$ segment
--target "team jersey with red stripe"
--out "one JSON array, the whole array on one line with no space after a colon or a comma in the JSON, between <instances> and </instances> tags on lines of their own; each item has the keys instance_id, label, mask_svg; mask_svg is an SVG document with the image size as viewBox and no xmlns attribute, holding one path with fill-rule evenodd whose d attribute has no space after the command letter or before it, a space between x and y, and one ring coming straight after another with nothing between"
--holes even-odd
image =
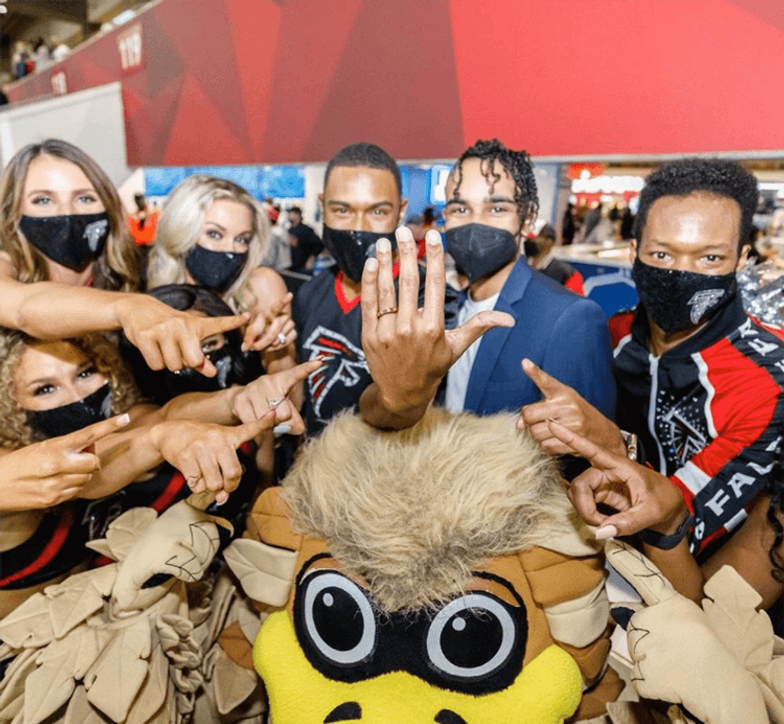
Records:
<instances>
[{"instance_id":1,"label":"team jersey with red stripe","mask_svg":"<svg viewBox=\"0 0 784 724\"><path fill-rule=\"evenodd\" d=\"M88 539L87 530L81 523L85 507L84 501L74 501L45 512L35 532L30 538L14 548L0 552L0 590L17 590L39 585L63 575L85 561L91 552L84 546Z\"/></svg>"},{"instance_id":2,"label":"team jersey with red stripe","mask_svg":"<svg viewBox=\"0 0 784 724\"><path fill-rule=\"evenodd\" d=\"M648 351L648 320L643 308L638 308L628 332L616 346L614 369L618 390L620 428L638 433L646 462L669 478L681 491L696 520L691 535L692 550L700 551L739 525L746 517L745 509L761 490L779 454L784 423L784 343L776 334L746 315L739 296L723 308L695 335L657 358Z\"/></svg>"}]
</instances>

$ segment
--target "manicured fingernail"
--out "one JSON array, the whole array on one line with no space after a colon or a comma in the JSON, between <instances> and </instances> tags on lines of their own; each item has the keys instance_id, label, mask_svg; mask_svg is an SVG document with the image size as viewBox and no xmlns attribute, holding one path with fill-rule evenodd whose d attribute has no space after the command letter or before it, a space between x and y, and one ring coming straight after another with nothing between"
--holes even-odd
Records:
<instances>
[{"instance_id":1,"label":"manicured fingernail","mask_svg":"<svg viewBox=\"0 0 784 724\"><path fill-rule=\"evenodd\" d=\"M377 259L372 257L366 260L365 266L367 270L373 272L377 271L378 267L378 263Z\"/></svg>"},{"instance_id":2,"label":"manicured fingernail","mask_svg":"<svg viewBox=\"0 0 784 724\"><path fill-rule=\"evenodd\" d=\"M244 342L243 342L241 346L241 351L244 353L248 351L248 348Z\"/></svg>"},{"instance_id":3,"label":"manicured fingernail","mask_svg":"<svg viewBox=\"0 0 784 724\"><path fill-rule=\"evenodd\" d=\"M130 421L130 416L127 412L118 418L117 423L119 425L125 425L129 423Z\"/></svg>"},{"instance_id":4,"label":"manicured fingernail","mask_svg":"<svg viewBox=\"0 0 784 724\"><path fill-rule=\"evenodd\" d=\"M282 424L274 427L273 429L273 433L278 436L282 435L287 434L291 431L291 426L287 424Z\"/></svg>"},{"instance_id":5,"label":"manicured fingernail","mask_svg":"<svg viewBox=\"0 0 784 724\"><path fill-rule=\"evenodd\" d=\"M600 527L596 531L595 538L599 540L604 540L617 537L619 533L617 527L609 523L608 525Z\"/></svg>"},{"instance_id":6,"label":"manicured fingernail","mask_svg":"<svg viewBox=\"0 0 784 724\"><path fill-rule=\"evenodd\" d=\"M391 252L391 245L388 239L382 238L378 240L376 247L378 252Z\"/></svg>"},{"instance_id":7,"label":"manicured fingernail","mask_svg":"<svg viewBox=\"0 0 784 724\"><path fill-rule=\"evenodd\" d=\"M433 247L437 247L442 245L441 239L434 234L427 234L426 237L426 245Z\"/></svg>"}]
</instances>

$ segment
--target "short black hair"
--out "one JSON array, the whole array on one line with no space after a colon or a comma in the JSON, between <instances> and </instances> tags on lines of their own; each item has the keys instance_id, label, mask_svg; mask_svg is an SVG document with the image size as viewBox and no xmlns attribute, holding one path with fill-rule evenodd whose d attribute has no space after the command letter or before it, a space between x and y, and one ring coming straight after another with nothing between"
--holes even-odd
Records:
<instances>
[{"instance_id":1,"label":"short black hair","mask_svg":"<svg viewBox=\"0 0 784 724\"><path fill-rule=\"evenodd\" d=\"M666 196L676 196L685 197L697 192L733 199L738 203L741 213L741 222L739 247L749 243L753 217L757 207L759 193L756 177L737 162L727 160L700 158L688 158L665 163L648 176L639 197L639 205L633 232L636 239L641 242L649 210L655 201Z\"/></svg>"},{"instance_id":2,"label":"short black hair","mask_svg":"<svg viewBox=\"0 0 784 724\"><path fill-rule=\"evenodd\" d=\"M497 161L509 173L515 184L514 198L522 226L527 221L533 222L538 212L539 205L537 189L531 158L525 150L515 151L509 149L497 139L490 140L478 140L459 157L453 169L457 174L455 191L459 190L462 179L462 165L465 160L476 157L482 161L482 172L492 187L501 177L494 168Z\"/></svg>"},{"instance_id":3,"label":"short black hair","mask_svg":"<svg viewBox=\"0 0 784 724\"><path fill-rule=\"evenodd\" d=\"M296 206L293 206L288 209L288 213L293 213L291 212L297 213L301 218L302 216L302 211L300 207L295 205Z\"/></svg>"},{"instance_id":4,"label":"short black hair","mask_svg":"<svg viewBox=\"0 0 784 724\"><path fill-rule=\"evenodd\" d=\"M393 175L398 192L402 198L402 182L400 170L395 160L383 149L377 145L365 142L361 142L346 146L337 152L329 161L326 168L324 184L325 188L333 168L339 167L364 167L389 171Z\"/></svg>"}]
</instances>

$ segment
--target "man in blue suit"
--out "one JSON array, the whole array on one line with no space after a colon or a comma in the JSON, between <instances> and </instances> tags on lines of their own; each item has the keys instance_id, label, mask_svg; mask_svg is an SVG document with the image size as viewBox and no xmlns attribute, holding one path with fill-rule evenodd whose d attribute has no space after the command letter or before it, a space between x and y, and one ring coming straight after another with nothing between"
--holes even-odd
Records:
<instances>
[{"instance_id":1,"label":"man in blue suit","mask_svg":"<svg viewBox=\"0 0 784 724\"><path fill-rule=\"evenodd\" d=\"M520 253L521 241L537 211L538 201L531 160L525 152L513 152L495 140L477 142L459 158L447 184L446 230L447 250L470 282L459 316L457 331L436 333L436 294L426 298L425 308L421 314L401 317L391 292L385 291L392 264L381 255L363 277L363 310L369 322L379 313L378 324L363 332L363 346L379 391L374 407L360 405L366 420L381 427L404 427L417 421L433 395L434 388L448 369L446 403L452 410L468 410L483 414L511 410L539 401L543 394L559 394L558 386L547 374L576 390L586 400L612 418L615 405L615 389L611 371L611 345L605 317L598 305L570 292L528 267ZM508 322L487 331L467 348L454 342L462 327L500 313ZM428 238L428 282L439 275L430 273L431 253L438 259L437 240ZM407 285L401 264L401 314ZM402 254L409 244L399 229L398 244ZM365 291L366 286L378 288L379 301ZM525 358L525 374L520 366Z\"/></svg>"},{"instance_id":2,"label":"man in blue suit","mask_svg":"<svg viewBox=\"0 0 784 724\"><path fill-rule=\"evenodd\" d=\"M605 316L596 303L575 295L529 267L519 251L528 226L536 216L538 200L531 160L524 151L511 151L496 140L477 142L460 156L446 186L446 248L470 282L457 322L461 323L480 311L492 308L514 316L515 326L491 329L454 364L447 377L447 406L456 411L464 409L483 414L520 408L540 399L540 389L521 370L521 361L526 358L552 376L578 391L586 400L612 418L616 393L611 370L611 345Z\"/></svg>"}]
</instances>

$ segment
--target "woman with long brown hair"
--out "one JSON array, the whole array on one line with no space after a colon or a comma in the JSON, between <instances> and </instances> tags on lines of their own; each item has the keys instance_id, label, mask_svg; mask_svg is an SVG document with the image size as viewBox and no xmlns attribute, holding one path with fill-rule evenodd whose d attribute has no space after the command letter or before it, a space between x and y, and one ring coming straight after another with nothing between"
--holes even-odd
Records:
<instances>
[{"instance_id":1,"label":"woman with long brown hair","mask_svg":"<svg viewBox=\"0 0 784 724\"><path fill-rule=\"evenodd\" d=\"M156 300L133 294L138 288L139 270L138 252L130 239L119 198L111 181L90 156L71 144L61 140L51 139L24 147L11 159L0 178L0 297L0 324L42 339L58 339L98 331L123 329L127 337L139 348L152 368L177 370L185 366L194 367L211 377L216 372L201 352L201 338L247 323L248 316L208 320L176 312Z\"/></svg>"}]
</instances>

